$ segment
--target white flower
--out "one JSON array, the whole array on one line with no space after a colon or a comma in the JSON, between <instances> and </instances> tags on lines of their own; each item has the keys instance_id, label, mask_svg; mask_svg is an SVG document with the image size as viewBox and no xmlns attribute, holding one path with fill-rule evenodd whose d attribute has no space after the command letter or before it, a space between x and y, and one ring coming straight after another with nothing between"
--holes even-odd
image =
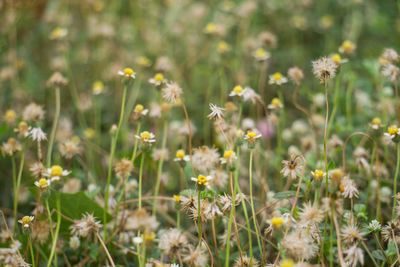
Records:
<instances>
[{"instance_id":1,"label":"white flower","mask_svg":"<svg viewBox=\"0 0 400 267\"><path fill-rule=\"evenodd\" d=\"M48 168L46 174L45 172L45 176L50 177L51 177L51 182L58 181L64 176L70 175L71 171L65 170L60 166L58 165L54 165L50 168Z\"/></svg>"},{"instance_id":2,"label":"white flower","mask_svg":"<svg viewBox=\"0 0 400 267\"><path fill-rule=\"evenodd\" d=\"M31 137L34 141L42 142L40 141L45 140L47 139L46 135L42 130L41 128L37 127L33 128L32 128L29 133L29 137L30 135Z\"/></svg>"},{"instance_id":3,"label":"white flower","mask_svg":"<svg viewBox=\"0 0 400 267\"><path fill-rule=\"evenodd\" d=\"M20 222L24 228L29 228L34 219L34 216L24 216L22 219L18 220L19 224Z\"/></svg>"},{"instance_id":4,"label":"white flower","mask_svg":"<svg viewBox=\"0 0 400 267\"><path fill-rule=\"evenodd\" d=\"M278 72L274 73L274 74L269 76L269 84L272 84L281 85L288 82L288 79L280 73Z\"/></svg>"},{"instance_id":5,"label":"white flower","mask_svg":"<svg viewBox=\"0 0 400 267\"><path fill-rule=\"evenodd\" d=\"M148 80L149 82L149 83L153 84L157 86L161 85L163 83L168 82L166 81L168 80L164 79L164 75L162 73L158 73L153 77Z\"/></svg>"},{"instance_id":6,"label":"white flower","mask_svg":"<svg viewBox=\"0 0 400 267\"><path fill-rule=\"evenodd\" d=\"M197 178L193 177L192 176L191 180L197 182L195 183L199 185L200 186L205 186L210 187L209 185L209 181L213 179L211 176L209 176L199 175Z\"/></svg>"},{"instance_id":7,"label":"white flower","mask_svg":"<svg viewBox=\"0 0 400 267\"><path fill-rule=\"evenodd\" d=\"M152 133L147 131L143 131L140 135L135 135L135 137L144 143L148 143L150 144L154 142L156 142L155 137L156 136Z\"/></svg>"},{"instance_id":8,"label":"white flower","mask_svg":"<svg viewBox=\"0 0 400 267\"><path fill-rule=\"evenodd\" d=\"M133 243L137 245L142 243L143 242L143 238L141 237L133 237L132 240Z\"/></svg>"},{"instance_id":9,"label":"white flower","mask_svg":"<svg viewBox=\"0 0 400 267\"><path fill-rule=\"evenodd\" d=\"M368 227L370 231L376 231L380 230L382 226L381 226L380 222L376 220L372 220L369 224Z\"/></svg>"},{"instance_id":10,"label":"white flower","mask_svg":"<svg viewBox=\"0 0 400 267\"><path fill-rule=\"evenodd\" d=\"M217 106L211 103L209 105L211 112L207 117L210 119L222 119L224 117L223 110L225 110L226 109Z\"/></svg>"},{"instance_id":11,"label":"white flower","mask_svg":"<svg viewBox=\"0 0 400 267\"><path fill-rule=\"evenodd\" d=\"M397 126L393 125L389 127L388 126L387 132L384 133L384 135L390 137L392 139L393 139L398 136L400 135L400 130Z\"/></svg>"},{"instance_id":12,"label":"white flower","mask_svg":"<svg viewBox=\"0 0 400 267\"><path fill-rule=\"evenodd\" d=\"M229 96L233 97L234 96L240 97L243 96L244 92L242 86L238 85L237 86L236 85L230 93Z\"/></svg>"},{"instance_id":13,"label":"white flower","mask_svg":"<svg viewBox=\"0 0 400 267\"><path fill-rule=\"evenodd\" d=\"M162 90L162 96L164 100L170 103L175 103L180 97L182 93L182 89L181 88L177 83L173 82L169 83L167 83L166 88L165 86Z\"/></svg>"},{"instance_id":14,"label":"white flower","mask_svg":"<svg viewBox=\"0 0 400 267\"><path fill-rule=\"evenodd\" d=\"M122 76L126 79L134 79L136 74L131 68L126 68L124 69L119 71L118 74L118 75Z\"/></svg>"},{"instance_id":15,"label":"white flower","mask_svg":"<svg viewBox=\"0 0 400 267\"><path fill-rule=\"evenodd\" d=\"M50 186L51 182L50 180L43 178L42 177L39 181L35 181L35 183L34 184L39 188L43 190L47 189Z\"/></svg>"},{"instance_id":16,"label":"white flower","mask_svg":"<svg viewBox=\"0 0 400 267\"><path fill-rule=\"evenodd\" d=\"M243 97L244 101L252 101L250 102L255 103L260 97L253 89L249 87L245 87L243 90Z\"/></svg>"},{"instance_id":17,"label":"white flower","mask_svg":"<svg viewBox=\"0 0 400 267\"><path fill-rule=\"evenodd\" d=\"M266 60L270 58L270 53L264 49L263 48L259 48L253 52L253 54L254 58L258 60L258 61L262 61Z\"/></svg>"}]
</instances>

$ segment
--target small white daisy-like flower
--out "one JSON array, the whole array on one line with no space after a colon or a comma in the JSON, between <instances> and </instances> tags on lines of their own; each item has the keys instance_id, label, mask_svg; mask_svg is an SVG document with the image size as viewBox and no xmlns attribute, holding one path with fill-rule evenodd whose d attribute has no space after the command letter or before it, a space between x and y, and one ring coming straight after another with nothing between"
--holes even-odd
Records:
<instances>
[{"instance_id":1,"label":"small white daisy-like flower","mask_svg":"<svg viewBox=\"0 0 400 267\"><path fill-rule=\"evenodd\" d=\"M375 231L373 232L381 230L382 227L379 221L375 220L373 220L369 223L368 227L370 231Z\"/></svg>"},{"instance_id":2,"label":"small white daisy-like flower","mask_svg":"<svg viewBox=\"0 0 400 267\"><path fill-rule=\"evenodd\" d=\"M256 49L253 53L254 58L259 61L264 61L270 58L270 53L266 51L266 50L262 48L257 48L259 49Z\"/></svg>"},{"instance_id":3,"label":"small white daisy-like flower","mask_svg":"<svg viewBox=\"0 0 400 267\"><path fill-rule=\"evenodd\" d=\"M247 131L247 133L244 137L245 140L249 143L255 143L262 135L257 133L254 131Z\"/></svg>"},{"instance_id":4,"label":"small white daisy-like flower","mask_svg":"<svg viewBox=\"0 0 400 267\"><path fill-rule=\"evenodd\" d=\"M244 92L243 91L243 87L239 85L236 85L230 93L229 96L233 97L235 96L239 97L243 96Z\"/></svg>"},{"instance_id":5,"label":"small white daisy-like flower","mask_svg":"<svg viewBox=\"0 0 400 267\"><path fill-rule=\"evenodd\" d=\"M64 176L70 175L71 171L65 170L60 166L58 165L53 165L52 167L47 169L46 176L50 177L51 181L51 182L58 181Z\"/></svg>"},{"instance_id":6,"label":"small white daisy-like flower","mask_svg":"<svg viewBox=\"0 0 400 267\"><path fill-rule=\"evenodd\" d=\"M311 175L312 174L314 179L318 181L321 181L326 175L327 174L323 171L319 169L314 170L316 171L311 171Z\"/></svg>"},{"instance_id":7,"label":"small white daisy-like flower","mask_svg":"<svg viewBox=\"0 0 400 267\"><path fill-rule=\"evenodd\" d=\"M181 88L177 83L173 82L169 83L168 83L165 85L167 86L162 89L162 96L164 100L170 103L175 103L180 97L182 93L183 92Z\"/></svg>"},{"instance_id":8,"label":"small white daisy-like flower","mask_svg":"<svg viewBox=\"0 0 400 267\"><path fill-rule=\"evenodd\" d=\"M181 149L176 151L176 158L175 156L174 161L179 162L186 162L190 160L190 156L186 155L184 150Z\"/></svg>"},{"instance_id":9,"label":"small white daisy-like flower","mask_svg":"<svg viewBox=\"0 0 400 267\"><path fill-rule=\"evenodd\" d=\"M212 119L220 119L224 118L224 116L223 111L226 109L217 106L211 103L209 105L211 112L207 117L207 118Z\"/></svg>"},{"instance_id":10,"label":"small white daisy-like flower","mask_svg":"<svg viewBox=\"0 0 400 267\"><path fill-rule=\"evenodd\" d=\"M29 136L35 141L42 142L40 141L45 140L47 139L46 135L47 134L43 132L41 128L37 127L33 128L29 131Z\"/></svg>"},{"instance_id":11,"label":"small white daisy-like flower","mask_svg":"<svg viewBox=\"0 0 400 267\"><path fill-rule=\"evenodd\" d=\"M234 163L237 158L237 157L234 151L230 150L226 150L223 155L224 156L220 158L221 164L226 164L230 165Z\"/></svg>"},{"instance_id":12,"label":"small white daisy-like flower","mask_svg":"<svg viewBox=\"0 0 400 267\"><path fill-rule=\"evenodd\" d=\"M100 81L95 81L92 86L92 93L95 95L99 95L103 93L104 91L104 84Z\"/></svg>"},{"instance_id":13,"label":"small white daisy-like flower","mask_svg":"<svg viewBox=\"0 0 400 267\"><path fill-rule=\"evenodd\" d=\"M40 178L42 179L39 179L39 181L35 181L35 183L34 183L39 189L44 190L48 190L46 189L50 186L51 182L50 180L44 178Z\"/></svg>"},{"instance_id":14,"label":"small white daisy-like flower","mask_svg":"<svg viewBox=\"0 0 400 267\"><path fill-rule=\"evenodd\" d=\"M141 141L141 142L150 144L156 142L155 137L156 136L152 133L147 131L143 131L143 132L139 134L141 135L135 135L135 137Z\"/></svg>"},{"instance_id":15,"label":"small white daisy-like flower","mask_svg":"<svg viewBox=\"0 0 400 267\"><path fill-rule=\"evenodd\" d=\"M399 136L400 134L400 129L395 125L391 125L393 126L388 127L387 132L384 133L384 135L390 137L392 139L393 139Z\"/></svg>"},{"instance_id":16,"label":"small white daisy-like flower","mask_svg":"<svg viewBox=\"0 0 400 267\"><path fill-rule=\"evenodd\" d=\"M34 219L34 216L25 216L21 219L17 221L22 224L23 228L26 229L30 227Z\"/></svg>"},{"instance_id":17,"label":"small white daisy-like flower","mask_svg":"<svg viewBox=\"0 0 400 267\"><path fill-rule=\"evenodd\" d=\"M161 73L156 73L153 77L149 79L149 83L153 84L157 86L161 85L161 84L166 82L167 80L165 79L163 74Z\"/></svg>"},{"instance_id":18,"label":"small white daisy-like flower","mask_svg":"<svg viewBox=\"0 0 400 267\"><path fill-rule=\"evenodd\" d=\"M209 181L212 180L212 177L210 176L199 175L196 179L196 177L192 177L191 180L196 182L197 185L201 186L205 186L209 187Z\"/></svg>"},{"instance_id":19,"label":"small white daisy-like flower","mask_svg":"<svg viewBox=\"0 0 400 267\"><path fill-rule=\"evenodd\" d=\"M356 45L352 42L348 40L345 40L339 48L339 52L347 55L351 54L355 51L356 47Z\"/></svg>"},{"instance_id":20,"label":"small white daisy-like flower","mask_svg":"<svg viewBox=\"0 0 400 267\"><path fill-rule=\"evenodd\" d=\"M140 104L137 104L134 109L134 111L133 111L136 117L139 117L144 116L148 114L149 110L144 108L144 106Z\"/></svg>"},{"instance_id":21,"label":"small white daisy-like flower","mask_svg":"<svg viewBox=\"0 0 400 267\"><path fill-rule=\"evenodd\" d=\"M378 130L382 128L382 122L380 118L376 117L369 123L370 128L372 128L374 130Z\"/></svg>"},{"instance_id":22,"label":"small white daisy-like flower","mask_svg":"<svg viewBox=\"0 0 400 267\"><path fill-rule=\"evenodd\" d=\"M128 80L133 79L135 79L136 73L132 70L134 69L129 68L125 68L125 69L119 71L118 74L119 75L123 77Z\"/></svg>"},{"instance_id":23,"label":"small white daisy-like flower","mask_svg":"<svg viewBox=\"0 0 400 267\"><path fill-rule=\"evenodd\" d=\"M274 73L274 74L269 76L269 84L272 84L281 85L285 83L287 83L288 79L280 73L278 72Z\"/></svg>"},{"instance_id":24,"label":"small white daisy-like flower","mask_svg":"<svg viewBox=\"0 0 400 267\"><path fill-rule=\"evenodd\" d=\"M282 108L283 106L283 105L279 99L280 98L273 98L271 102L267 107L268 107L268 109L274 110L278 110Z\"/></svg>"},{"instance_id":25,"label":"small white daisy-like flower","mask_svg":"<svg viewBox=\"0 0 400 267\"><path fill-rule=\"evenodd\" d=\"M348 60L344 58L342 58L340 54L336 53L334 55L333 53L330 57L334 62L335 63L339 66L344 63L348 62Z\"/></svg>"}]
</instances>

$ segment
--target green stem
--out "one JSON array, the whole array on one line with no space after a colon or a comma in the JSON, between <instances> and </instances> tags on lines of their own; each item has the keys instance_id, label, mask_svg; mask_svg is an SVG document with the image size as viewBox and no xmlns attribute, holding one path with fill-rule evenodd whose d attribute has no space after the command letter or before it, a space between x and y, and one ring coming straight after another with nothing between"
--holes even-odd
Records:
<instances>
[{"instance_id":1,"label":"green stem","mask_svg":"<svg viewBox=\"0 0 400 267\"><path fill-rule=\"evenodd\" d=\"M232 223L235 211L235 206L236 198L235 200L236 194L236 184L235 182L235 187L233 192L232 193L232 207L230 213L228 224L226 247L226 248L225 267L229 267L229 266L230 260L229 262L230 256L229 258L230 252L230 239L231 235ZM230 183L233 183L232 178L232 173L230 170ZM236 168L238 164L238 161L236 161ZM240 241L238 240L237 240L238 242Z\"/></svg>"},{"instance_id":2,"label":"green stem","mask_svg":"<svg viewBox=\"0 0 400 267\"><path fill-rule=\"evenodd\" d=\"M17 224L17 220L18 204L19 191L20 187L21 181L25 158L25 141L22 146L20 163L18 174L16 181L16 185L14 195L14 222L15 220L14 227L14 232L15 234Z\"/></svg>"},{"instance_id":3,"label":"green stem","mask_svg":"<svg viewBox=\"0 0 400 267\"><path fill-rule=\"evenodd\" d=\"M57 198L56 202L57 210L57 219L56 230L53 236L53 240L51 252L48 260L47 267L50 267L52 262L53 256L54 258L54 263L56 267L57 265L57 256L55 255L58 236L60 228L61 220L61 213L60 206L61 208L60 201L60 196L57 192ZM51 217L51 214L49 214L49 217Z\"/></svg>"},{"instance_id":4,"label":"green stem","mask_svg":"<svg viewBox=\"0 0 400 267\"><path fill-rule=\"evenodd\" d=\"M55 97L56 103L54 118L51 133L50 135L48 148L47 155L47 166L50 167L51 165L51 159L52 151L54 143L55 136L58 124L59 117L60 113L60 89L61 88L57 87L55 89Z\"/></svg>"},{"instance_id":5,"label":"green stem","mask_svg":"<svg viewBox=\"0 0 400 267\"><path fill-rule=\"evenodd\" d=\"M353 74L350 78L348 85L348 87L346 93L346 112L347 126L350 128L352 125L352 114L351 97L353 89L353 82L354 78Z\"/></svg>"},{"instance_id":6,"label":"green stem","mask_svg":"<svg viewBox=\"0 0 400 267\"><path fill-rule=\"evenodd\" d=\"M379 237L378 237L376 232L373 233L373 234L377 244L378 244L378 246L380 250L384 256L387 263L389 263L389 259L388 259L384 250L379 239Z\"/></svg>"},{"instance_id":7,"label":"green stem","mask_svg":"<svg viewBox=\"0 0 400 267\"><path fill-rule=\"evenodd\" d=\"M124 116L126 98L127 90L127 85L124 85L123 93L122 102L119 121L114 138L112 138L111 146L111 150L108 169L107 182L105 195L104 204L103 218L104 226L104 240L107 240L107 226L106 228L107 220L108 201L109 197L109 189L111 181L113 163L116 147L118 141L119 133Z\"/></svg>"},{"instance_id":8,"label":"green stem","mask_svg":"<svg viewBox=\"0 0 400 267\"><path fill-rule=\"evenodd\" d=\"M252 182L252 168L253 150L255 149L250 149L249 171L249 178L250 194L250 198L251 206L253 221L257 238L258 248L259 246L260 255L263 255L263 253L259 235L258 230L256 219L256 214L254 209L253 196L252 187L253 189Z\"/></svg>"},{"instance_id":9,"label":"green stem","mask_svg":"<svg viewBox=\"0 0 400 267\"><path fill-rule=\"evenodd\" d=\"M133 164L136 156L138 144L138 140L139 141L136 137L135 140L134 148L131 159L132 164ZM136 134L136 136L138 136L140 132L141 127L141 123L139 121L138 124Z\"/></svg>"},{"instance_id":10,"label":"green stem","mask_svg":"<svg viewBox=\"0 0 400 267\"><path fill-rule=\"evenodd\" d=\"M14 209L14 219L13 234L15 234L17 227L17 206L16 202L17 188L16 165L14 156L11 156L12 167L13 183Z\"/></svg>"},{"instance_id":11,"label":"green stem","mask_svg":"<svg viewBox=\"0 0 400 267\"><path fill-rule=\"evenodd\" d=\"M29 234L28 239L29 245L31 257L32 267L35 267L35 259L33 249L31 237Z\"/></svg>"},{"instance_id":12,"label":"green stem","mask_svg":"<svg viewBox=\"0 0 400 267\"><path fill-rule=\"evenodd\" d=\"M379 266L375 260L375 259L372 254L368 248L365 244L364 241L361 241L361 244L362 246L366 251L369 256L373 262L375 266L375 267L379 267Z\"/></svg>"},{"instance_id":13,"label":"green stem","mask_svg":"<svg viewBox=\"0 0 400 267\"><path fill-rule=\"evenodd\" d=\"M139 209L141 209L142 205L142 182L143 170L144 160L145 156L143 152L142 152L140 165L139 176L139 189L138 187L139 193Z\"/></svg>"},{"instance_id":14,"label":"green stem","mask_svg":"<svg viewBox=\"0 0 400 267\"><path fill-rule=\"evenodd\" d=\"M335 117L339 101L339 89L341 74L341 72L340 72L335 81L334 101L332 112L330 117L327 132L327 137L329 137L329 134Z\"/></svg>"},{"instance_id":15,"label":"green stem","mask_svg":"<svg viewBox=\"0 0 400 267\"><path fill-rule=\"evenodd\" d=\"M400 162L400 144L398 141L396 145L397 155L397 159L395 175L394 179L393 190L393 195L396 196L397 190L397 180L399 172ZM392 219L396 218L395 217L395 216L396 198L394 196L393 202Z\"/></svg>"},{"instance_id":16,"label":"green stem","mask_svg":"<svg viewBox=\"0 0 400 267\"><path fill-rule=\"evenodd\" d=\"M164 151L166 146L167 136L167 127L168 123L167 120L164 120L163 133L161 151L161 156L158 164L157 177L154 195L154 198L152 212L153 216L155 216L156 212L157 198L159 191L161 179L163 163L164 159Z\"/></svg>"},{"instance_id":17,"label":"green stem","mask_svg":"<svg viewBox=\"0 0 400 267\"><path fill-rule=\"evenodd\" d=\"M180 210L178 206L177 211L177 228L179 231L180 227Z\"/></svg>"}]
</instances>

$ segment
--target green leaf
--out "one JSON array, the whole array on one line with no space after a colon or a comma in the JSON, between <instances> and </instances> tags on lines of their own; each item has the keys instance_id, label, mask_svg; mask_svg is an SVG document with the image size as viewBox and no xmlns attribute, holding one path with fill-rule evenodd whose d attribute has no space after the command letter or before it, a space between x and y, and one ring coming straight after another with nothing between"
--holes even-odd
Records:
<instances>
[{"instance_id":1,"label":"green leaf","mask_svg":"<svg viewBox=\"0 0 400 267\"><path fill-rule=\"evenodd\" d=\"M285 191L276 193L273 197L276 199L287 199L294 198L296 194L296 191L292 190L288 191ZM303 195L300 191L299 194L298 198L299 196L299 198L303 197Z\"/></svg>"},{"instance_id":2,"label":"green leaf","mask_svg":"<svg viewBox=\"0 0 400 267\"><path fill-rule=\"evenodd\" d=\"M382 252L383 251L378 250L374 250L373 252L372 250L372 254L374 258L385 261L386 260Z\"/></svg>"},{"instance_id":3,"label":"green leaf","mask_svg":"<svg viewBox=\"0 0 400 267\"><path fill-rule=\"evenodd\" d=\"M192 189L186 189L182 191L179 193L179 195L189 197L194 196L196 195L196 191Z\"/></svg>"}]
</instances>

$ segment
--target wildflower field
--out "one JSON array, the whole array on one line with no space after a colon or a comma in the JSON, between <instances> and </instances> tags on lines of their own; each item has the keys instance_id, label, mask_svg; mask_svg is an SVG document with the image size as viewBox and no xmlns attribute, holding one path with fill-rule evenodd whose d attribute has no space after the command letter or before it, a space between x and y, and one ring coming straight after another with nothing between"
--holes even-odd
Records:
<instances>
[{"instance_id":1,"label":"wildflower field","mask_svg":"<svg viewBox=\"0 0 400 267\"><path fill-rule=\"evenodd\" d=\"M396 0L137 0L39 0L33 1L1 0L0 8L0 266L44 266L233 267L400 266L400 102L399 98L400 74L400 2Z\"/></svg>"}]
</instances>

